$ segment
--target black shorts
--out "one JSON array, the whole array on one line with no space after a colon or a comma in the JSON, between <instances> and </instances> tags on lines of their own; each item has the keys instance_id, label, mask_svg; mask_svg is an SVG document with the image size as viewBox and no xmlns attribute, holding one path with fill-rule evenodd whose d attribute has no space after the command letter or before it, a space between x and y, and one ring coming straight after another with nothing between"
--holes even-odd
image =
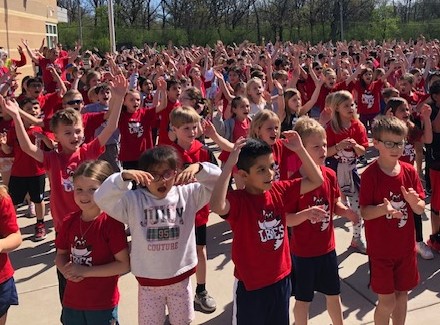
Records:
<instances>
[{"instance_id":1,"label":"black shorts","mask_svg":"<svg viewBox=\"0 0 440 325\"><path fill-rule=\"evenodd\" d=\"M45 184L45 179L46 175L44 174L39 176L25 177L11 176L9 183L9 193L12 199L14 206L22 203L27 193L29 193L30 198L32 202L36 203L40 203L44 200Z\"/></svg>"},{"instance_id":2,"label":"black shorts","mask_svg":"<svg viewBox=\"0 0 440 325\"><path fill-rule=\"evenodd\" d=\"M340 281L338 271L338 264L335 250L334 250L324 255L315 257L298 257L292 254L292 286L295 299L300 301L311 302L314 297L314 292L317 291L327 295L340 295Z\"/></svg>"},{"instance_id":3,"label":"black shorts","mask_svg":"<svg viewBox=\"0 0 440 325\"><path fill-rule=\"evenodd\" d=\"M283 279L275 283L256 290L246 290L243 281L237 281L235 289L236 317L237 325L248 325L246 324L259 325L273 324L280 325L290 325L289 317L290 313L289 308L291 289L290 277L288 276Z\"/></svg>"},{"instance_id":4,"label":"black shorts","mask_svg":"<svg viewBox=\"0 0 440 325\"><path fill-rule=\"evenodd\" d=\"M206 224L204 225L203 225L196 227L195 228L196 245L202 246L206 246L207 240L207 228Z\"/></svg>"},{"instance_id":5,"label":"black shorts","mask_svg":"<svg viewBox=\"0 0 440 325\"><path fill-rule=\"evenodd\" d=\"M1 317L6 314L8 310L11 305L18 305L18 297L16 289L15 282L13 277L12 277L0 284L0 317Z\"/></svg>"}]
</instances>

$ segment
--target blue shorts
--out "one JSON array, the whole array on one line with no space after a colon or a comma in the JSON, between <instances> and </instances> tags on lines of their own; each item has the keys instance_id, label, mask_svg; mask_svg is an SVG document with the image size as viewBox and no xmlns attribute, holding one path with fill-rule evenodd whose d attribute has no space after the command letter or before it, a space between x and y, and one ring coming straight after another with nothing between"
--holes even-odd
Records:
<instances>
[{"instance_id":1,"label":"blue shorts","mask_svg":"<svg viewBox=\"0 0 440 325\"><path fill-rule=\"evenodd\" d=\"M18 297L16 289L15 282L13 277L11 277L11 278L0 284L0 317L1 317L6 314L8 310L11 305L18 305Z\"/></svg>"},{"instance_id":2,"label":"blue shorts","mask_svg":"<svg viewBox=\"0 0 440 325\"><path fill-rule=\"evenodd\" d=\"M69 308L63 307L61 316L61 320L63 325L107 325L111 324L111 321L116 320L116 325L118 325L118 306L107 310L77 310Z\"/></svg>"},{"instance_id":3,"label":"blue shorts","mask_svg":"<svg viewBox=\"0 0 440 325\"><path fill-rule=\"evenodd\" d=\"M314 292L317 291L327 295L340 295L340 281L338 271L338 264L335 250L334 250L324 255L315 257L299 257L292 255L292 260L293 264L292 271L292 286L295 299L300 301L311 302L314 297Z\"/></svg>"},{"instance_id":4,"label":"blue shorts","mask_svg":"<svg viewBox=\"0 0 440 325\"><path fill-rule=\"evenodd\" d=\"M273 324L282 325L289 325L289 305L291 293L291 288L290 277L288 276L283 279L271 285L255 290L250 291L246 290L242 281L238 281L235 294L236 310L236 315L237 325L245 325L249 324L256 325L269 325Z\"/></svg>"}]
</instances>

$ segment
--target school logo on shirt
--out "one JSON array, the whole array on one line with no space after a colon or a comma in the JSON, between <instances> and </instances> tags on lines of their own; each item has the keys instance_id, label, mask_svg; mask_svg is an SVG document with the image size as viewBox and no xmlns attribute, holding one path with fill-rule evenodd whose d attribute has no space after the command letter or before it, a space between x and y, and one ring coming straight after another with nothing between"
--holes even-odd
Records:
<instances>
[{"instance_id":1,"label":"school logo on shirt","mask_svg":"<svg viewBox=\"0 0 440 325\"><path fill-rule=\"evenodd\" d=\"M260 239L263 244L269 241L274 241L274 250L276 250L282 245L284 238L284 226L281 221L281 216L274 216L273 211L267 212L264 209L262 212L262 219L258 221L259 228L260 228L259 232Z\"/></svg>"},{"instance_id":2,"label":"school logo on shirt","mask_svg":"<svg viewBox=\"0 0 440 325\"><path fill-rule=\"evenodd\" d=\"M397 194L394 194L394 193L390 191L390 200L389 198L390 203L395 210L400 211L403 215L398 224L398 228L401 228L405 226L407 222L408 218L407 206L406 202L402 199L402 195L401 193ZM386 216L387 219L392 219L392 215L388 214Z\"/></svg>"},{"instance_id":3,"label":"school logo on shirt","mask_svg":"<svg viewBox=\"0 0 440 325\"><path fill-rule=\"evenodd\" d=\"M71 247L71 259L72 263L81 265L92 266L92 258L90 255L92 251L92 247L91 245L87 245L86 240L87 239L78 238L76 235L74 238L74 243Z\"/></svg>"},{"instance_id":4,"label":"school logo on shirt","mask_svg":"<svg viewBox=\"0 0 440 325\"><path fill-rule=\"evenodd\" d=\"M335 156L335 158L339 161L337 162L346 163L351 163L356 159L355 152L352 150L348 150L342 149L344 150L339 150Z\"/></svg>"},{"instance_id":5,"label":"school logo on shirt","mask_svg":"<svg viewBox=\"0 0 440 325\"><path fill-rule=\"evenodd\" d=\"M144 131L144 129L140 122L138 121L129 121L128 126L130 135L131 134L137 134L138 139L139 138L143 135Z\"/></svg>"},{"instance_id":6,"label":"school logo on shirt","mask_svg":"<svg viewBox=\"0 0 440 325\"><path fill-rule=\"evenodd\" d=\"M409 143L408 143L404 146L404 150L402 156L406 156L409 157L409 161L411 161L411 162L415 160L415 150L413 145Z\"/></svg>"},{"instance_id":7,"label":"school logo on shirt","mask_svg":"<svg viewBox=\"0 0 440 325\"><path fill-rule=\"evenodd\" d=\"M74 171L76 168L77 167L73 168L69 167L67 167L65 173L62 173L62 183L63 187L66 192L70 192L73 191L74 187L73 186L73 175Z\"/></svg>"},{"instance_id":8,"label":"school logo on shirt","mask_svg":"<svg viewBox=\"0 0 440 325\"><path fill-rule=\"evenodd\" d=\"M321 231L325 231L329 226L330 222L330 214L329 205L328 201L321 197L319 198L314 196L313 198L313 202L314 202L313 206L317 206L321 208L326 211L326 213L325 217L321 222ZM313 225L315 222L314 223L311 219L310 221ZM311 207L310 205L309 208Z\"/></svg>"},{"instance_id":9,"label":"school logo on shirt","mask_svg":"<svg viewBox=\"0 0 440 325\"><path fill-rule=\"evenodd\" d=\"M275 181L279 181L280 179L280 167L278 163L276 161L274 164L274 174L275 172L274 179Z\"/></svg>"},{"instance_id":10,"label":"school logo on shirt","mask_svg":"<svg viewBox=\"0 0 440 325\"><path fill-rule=\"evenodd\" d=\"M374 96L371 92L367 91L362 95L361 99L363 104L367 105L367 108L370 109L373 107L374 103Z\"/></svg>"}]
</instances>

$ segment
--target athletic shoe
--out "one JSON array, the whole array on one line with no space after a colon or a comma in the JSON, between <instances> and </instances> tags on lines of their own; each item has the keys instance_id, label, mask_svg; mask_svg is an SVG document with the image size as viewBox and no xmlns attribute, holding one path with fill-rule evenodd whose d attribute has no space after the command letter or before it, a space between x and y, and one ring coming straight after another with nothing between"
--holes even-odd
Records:
<instances>
[{"instance_id":1,"label":"athletic shoe","mask_svg":"<svg viewBox=\"0 0 440 325\"><path fill-rule=\"evenodd\" d=\"M434 256L430 248L422 241L423 242L417 242L416 244L416 248L417 252L422 258L426 260L430 260L434 258Z\"/></svg>"},{"instance_id":2,"label":"athletic shoe","mask_svg":"<svg viewBox=\"0 0 440 325\"><path fill-rule=\"evenodd\" d=\"M36 226L35 227L35 233L34 240L36 241L40 241L45 239L46 237L46 230L44 222L37 222Z\"/></svg>"},{"instance_id":3,"label":"athletic shoe","mask_svg":"<svg viewBox=\"0 0 440 325\"><path fill-rule=\"evenodd\" d=\"M26 214L26 217L29 218L34 218L36 215L35 208L35 204L33 202L29 202L28 207Z\"/></svg>"},{"instance_id":4,"label":"athletic shoe","mask_svg":"<svg viewBox=\"0 0 440 325\"><path fill-rule=\"evenodd\" d=\"M208 312L212 312L216 310L216 303L214 299L210 296L206 290L203 291L199 293L196 293L194 300L195 303L200 306L201 309Z\"/></svg>"},{"instance_id":5,"label":"athletic shoe","mask_svg":"<svg viewBox=\"0 0 440 325\"><path fill-rule=\"evenodd\" d=\"M364 241L361 237L353 237L351 244L351 246L359 252L363 254L366 254L366 245Z\"/></svg>"}]
</instances>

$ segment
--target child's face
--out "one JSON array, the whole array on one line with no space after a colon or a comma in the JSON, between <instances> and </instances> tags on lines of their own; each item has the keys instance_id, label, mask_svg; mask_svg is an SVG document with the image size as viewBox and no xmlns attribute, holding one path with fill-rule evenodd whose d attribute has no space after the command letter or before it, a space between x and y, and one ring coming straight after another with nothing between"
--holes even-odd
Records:
<instances>
[{"instance_id":1,"label":"child's face","mask_svg":"<svg viewBox=\"0 0 440 325\"><path fill-rule=\"evenodd\" d=\"M336 109L336 112L339 112L340 116L344 119L349 120L353 119L355 115L355 111L354 104L352 99L348 99L340 104Z\"/></svg>"},{"instance_id":2,"label":"child's face","mask_svg":"<svg viewBox=\"0 0 440 325\"><path fill-rule=\"evenodd\" d=\"M342 81L344 81L348 79L350 75L348 70L347 69L343 69L341 73L341 77Z\"/></svg>"},{"instance_id":3,"label":"child's face","mask_svg":"<svg viewBox=\"0 0 440 325\"><path fill-rule=\"evenodd\" d=\"M41 109L39 103L33 104L29 102L25 104L22 109L27 113L35 117L41 116L40 115L41 113Z\"/></svg>"},{"instance_id":4,"label":"child's face","mask_svg":"<svg viewBox=\"0 0 440 325\"><path fill-rule=\"evenodd\" d=\"M405 144L405 139L403 136L394 134L390 132L382 132L380 139L374 139L373 142L374 146L378 149L379 153L379 159L390 162L396 162L402 156Z\"/></svg>"},{"instance_id":5,"label":"child's face","mask_svg":"<svg viewBox=\"0 0 440 325\"><path fill-rule=\"evenodd\" d=\"M70 152L74 152L80 147L84 140L84 133L83 126L81 122L71 125L67 125L63 123L59 123L54 133L57 141L62 145L63 151Z\"/></svg>"},{"instance_id":6,"label":"child's face","mask_svg":"<svg viewBox=\"0 0 440 325\"><path fill-rule=\"evenodd\" d=\"M272 154L269 154L258 157L255 161L254 165L250 168L249 173L239 169L239 173L244 179L246 190L253 194L259 194L271 189L274 180L275 174L275 169L274 171L275 164L274 159Z\"/></svg>"},{"instance_id":7,"label":"child's face","mask_svg":"<svg viewBox=\"0 0 440 325\"><path fill-rule=\"evenodd\" d=\"M248 100L247 99L243 99L243 100L239 102L238 106L234 108L232 108L233 113L235 113L236 117L241 121L245 120L250 112L250 105Z\"/></svg>"},{"instance_id":8,"label":"child's face","mask_svg":"<svg viewBox=\"0 0 440 325\"><path fill-rule=\"evenodd\" d=\"M274 145L279 136L280 132L280 125L279 121L272 119L268 120L266 120L261 126L258 132L258 138L264 141L271 146Z\"/></svg>"},{"instance_id":9,"label":"child's face","mask_svg":"<svg viewBox=\"0 0 440 325\"><path fill-rule=\"evenodd\" d=\"M148 172L152 175L154 179L147 187L148 191L152 194L159 199L162 199L166 197L168 193L171 189L175 182L175 178L177 171L171 168L167 163L163 163L163 164L156 166L149 171Z\"/></svg>"},{"instance_id":10,"label":"child's face","mask_svg":"<svg viewBox=\"0 0 440 325\"><path fill-rule=\"evenodd\" d=\"M258 81L259 82L253 82L250 86L248 90L249 97L255 100L257 100L262 97L264 91L263 87L262 82Z\"/></svg>"},{"instance_id":11,"label":"child's face","mask_svg":"<svg viewBox=\"0 0 440 325\"><path fill-rule=\"evenodd\" d=\"M364 73L362 77L363 81L367 84L370 84L372 82L373 76L372 72L370 71L368 71Z\"/></svg>"},{"instance_id":12,"label":"child's face","mask_svg":"<svg viewBox=\"0 0 440 325\"><path fill-rule=\"evenodd\" d=\"M199 125L199 123L188 123L184 124L179 127L173 127L173 130L176 136L178 143L182 145L191 145L196 138Z\"/></svg>"},{"instance_id":13,"label":"child's face","mask_svg":"<svg viewBox=\"0 0 440 325\"><path fill-rule=\"evenodd\" d=\"M307 137L303 140L304 146L307 151L313 160L317 165L324 165L326 157L327 151L327 142L325 134L322 134L318 132L313 134L312 134Z\"/></svg>"},{"instance_id":14,"label":"child's face","mask_svg":"<svg viewBox=\"0 0 440 325\"><path fill-rule=\"evenodd\" d=\"M124 100L124 105L127 109L127 112L132 113L136 111L140 106L140 102L141 102L139 93L133 93L129 92L131 93L127 93Z\"/></svg>"},{"instance_id":15,"label":"child's face","mask_svg":"<svg viewBox=\"0 0 440 325\"><path fill-rule=\"evenodd\" d=\"M81 111L84 105L83 99L81 94L76 94L68 98L64 97L63 100L63 108L72 108L78 111Z\"/></svg>"},{"instance_id":16,"label":"child's face","mask_svg":"<svg viewBox=\"0 0 440 325\"><path fill-rule=\"evenodd\" d=\"M175 84L170 87L170 88L167 92L168 99L172 101L172 102L176 102L180 96L181 94L181 87L179 84Z\"/></svg>"},{"instance_id":17,"label":"child's face","mask_svg":"<svg viewBox=\"0 0 440 325\"><path fill-rule=\"evenodd\" d=\"M422 80L422 75L419 73L415 73L414 75L416 82L416 84L420 84L420 83Z\"/></svg>"},{"instance_id":18,"label":"child's face","mask_svg":"<svg viewBox=\"0 0 440 325\"><path fill-rule=\"evenodd\" d=\"M148 93L152 91L153 91L153 83L149 80L145 81L142 85L142 90L144 93Z\"/></svg>"},{"instance_id":19,"label":"child's face","mask_svg":"<svg viewBox=\"0 0 440 325\"><path fill-rule=\"evenodd\" d=\"M278 80L284 89L285 88L286 88L288 80L288 77L286 76L281 76Z\"/></svg>"},{"instance_id":20,"label":"child's face","mask_svg":"<svg viewBox=\"0 0 440 325\"><path fill-rule=\"evenodd\" d=\"M111 98L111 93L110 89L103 89L99 91L98 96L98 101L102 104L108 106Z\"/></svg>"},{"instance_id":21,"label":"child's face","mask_svg":"<svg viewBox=\"0 0 440 325\"><path fill-rule=\"evenodd\" d=\"M410 115L410 111L409 107L407 103L404 103L397 108L394 114L395 117L406 122L409 120Z\"/></svg>"},{"instance_id":22,"label":"child's face","mask_svg":"<svg viewBox=\"0 0 440 325\"><path fill-rule=\"evenodd\" d=\"M326 76L325 77L324 81L327 88L332 89L334 86L336 82L336 75L331 73Z\"/></svg>"},{"instance_id":23,"label":"child's face","mask_svg":"<svg viewBox=\"0 0 440 325\"><path fill-rule=\"evenodd\" d=\"M296 94L295 93L288 101L288 107L291 113L295 113L299 111L299 109L302 105L301 98Z\"/></svg>"},{"instance_id":24,"label":"child's face","mask_svg":"<svg viewBox=\"0 0 440 325\"><path fill-rule=\"evenodd\" d=\"M36 98L42 93L43 89L43 84L39 82L30 82L32 83L28 84L27 91L31 97Z\"/></svg>"},{"instance_id":25,"label":"child's face","mask_svg":"<svg viewBox=\"0 0 440 325\"><path fill-rule=\"evenodd\" d=\"M230 71L228 74L229 81L231 84L235 84L239 82L240 81L239 76L235 71Z\"/></svg>"},{"instance_id":26,"label":"child's face","mask_svg":"<svg viewBox=\"0 0 440 325\"><path fill-rule=\"evenodd\" d=\"M94 76L94 77L90 79L89 84L89 88L91 88L97 86L100 82L100 78L98 76Z\"/></svg>"},{"instance_id":27,"label":"child's face","mask_svg":"<svg viewBox=\"0 0 440 325\"><path fill-rule=\"evenodd\" d=\"M400 80L399 83L399 89L401 94L406 94L404 95L410 94L412 88L412 84L409 81L405 80Z\"/></svg>"},{"instance_id":28,"label":"child's face","mask_svg":"<svg viewBox=\"0 0 440 325\"><path fill-rule=\"evenodd\" d=\"M75 178L73 183L74 187L74 201L83 212L84 213L94 213L98 214L100 210L96 204L94 200L94 192L98 189L101 184L100 182L91 178L87 177L81 175Z\"/></svg>"}]
</instances>

